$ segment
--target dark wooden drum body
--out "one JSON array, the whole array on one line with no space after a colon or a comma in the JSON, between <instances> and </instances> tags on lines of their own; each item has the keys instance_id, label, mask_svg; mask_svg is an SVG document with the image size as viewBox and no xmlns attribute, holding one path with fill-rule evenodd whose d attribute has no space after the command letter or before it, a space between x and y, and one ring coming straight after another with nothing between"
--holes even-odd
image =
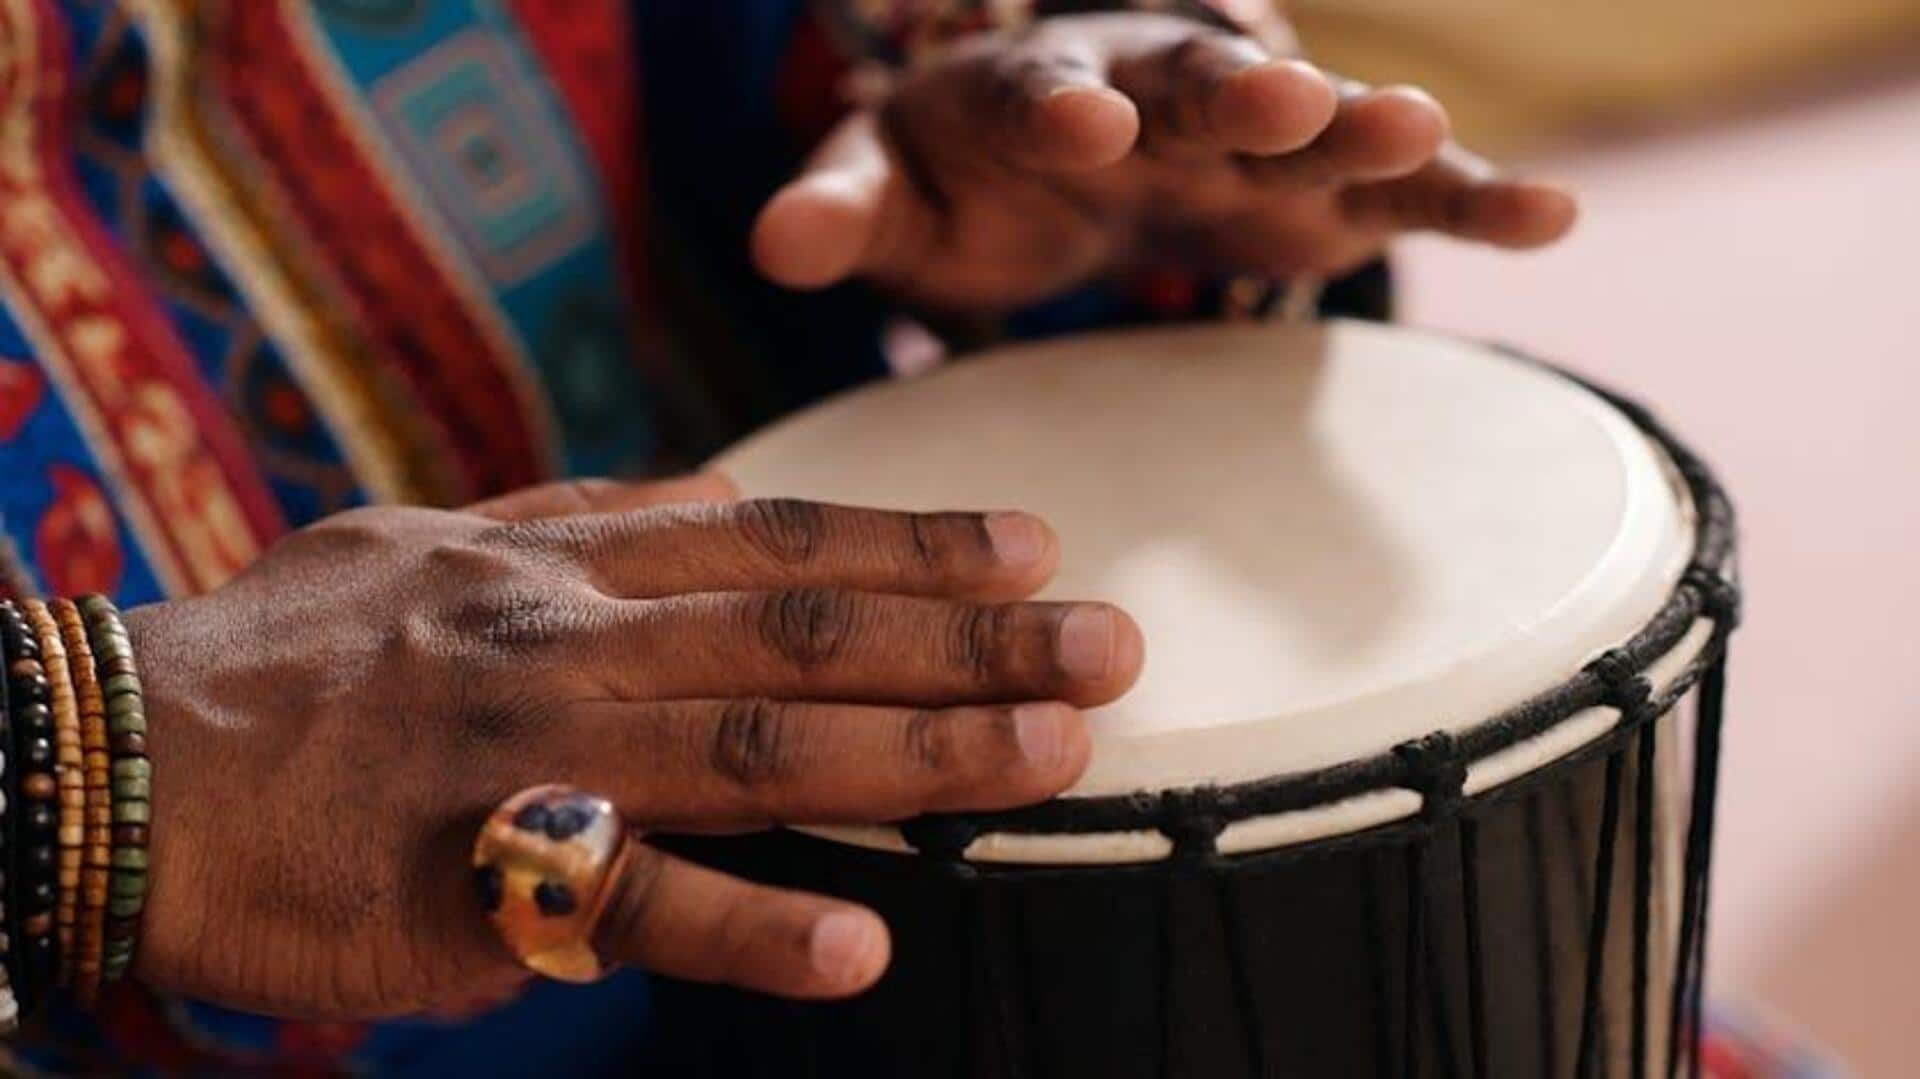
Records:
<instances>
[{"instance_id":1,"label":"dark wooden drum body","mask_svg":"<svg viewBox=\"0 0 1920 1079\"><path fill-rule=\"evenodd\" d=\"M1590 619L1599 647L1574 644L1580 662L1540 675L1524 695L1486 680L1494 706L1472 716L1407 714L1408 704L1368 712L1368 694L1351 693L1350 722L1388 732L1375 749L1295 768L1290 744L1340 712L1304 711L1301 723L1253 729L1283 766L1247 779L1229 757L1183 759L1168 740L1112 744L1113 759L1133 762L1121 778L1027 810L918 819L893 829L678 841L683 853L760 880L848 897L878 909L895 934L894 964L876 989L850 1002L795 1003L710 987L663 985L660 1024L674 1077L906 1076L1023 1079L1265 1079L1280 1076L1634 1076L1682 1073L1694 1066L1726 638L1737 616L1730 509L1703 466L1635 405L1598 395L1652 447L1673 479L1677 556L1624 632ZM1437 702L1499 661L1483 654L1440 671L1425 697ZM1165 784L1143 782L1141 767L1167 770Z\"/></svg>"}]
</instances>

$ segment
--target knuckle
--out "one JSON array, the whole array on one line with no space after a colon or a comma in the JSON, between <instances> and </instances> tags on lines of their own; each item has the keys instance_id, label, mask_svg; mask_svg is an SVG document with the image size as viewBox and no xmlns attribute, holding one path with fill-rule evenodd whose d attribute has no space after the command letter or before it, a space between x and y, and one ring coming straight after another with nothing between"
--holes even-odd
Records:
<instances>
[{"instance_id":1,"label":"knuckle","mask_svg":"<svg viewBox=\"0 0 1920 1079\"><path fill-rule=\"evenodd\" d=\"M598 477L577 477L557 481L549 485L551 500L556 512L575 513L591 512L604 501L618 491L620 484L614 480Z\"/></svg>"},{"instance_id":2,"label":"knuckle","mask_svg":"<svg viewBox=\"0 0 1920 1079\"><path fill-rule=\"evenodd\" d=\"M759 601L754 616L759 636L774 651L802 669L821 667L840 657L847 647L857 621L857 601L850 594L825 589L793 589L769 594Z\"/></svg>"},{"instance_id":3,"label":"knuckle","mask_svg":"<svg viewBox=\"0 0 1920 1079\"><path fill-rule=\"evenodd\" d=\"M709 945L715 955L716 965L724 981L736 983L766 966L765 942L759 930L759 920L752 909L742 903L730 902L723 907L717 919Z\"/></svg>"},{"instance_id":4,"label":"knuckle","mask_svg":"<svg viewBox=\"0 0 1920 1079\"><path fill-rule=\"evenodd\" d=\"M326 519L307 531L308 535L325 535L339 541L354 541L383 538L391 531L391 516L383 507L361 507L342 512Z\"/></svg>"},{"instance_id":5,"label":"knuckle","mask_svg":"<svg viewBox=\"0 0 1920 1079\"><path fill-rule=\"evenodd\" d=\"M991 550L991 542L985 530L984 518L978 514L953 513L949 514L913 514L908 519L908 542L902 556L912 569L941 583L951 584L962 578L970 566L978 563L984 553Z\"/></svg>"},{"instance_id":6,"label":"knuckle","mask_svg":"<svg viewBox=\"0 0 1920 1079\"><path fill-rule=\"evenodd\" d=\"M490 541L484 532L472 538L452 539L433 544L424 553L426 579L449 587L470 588L507 580L517 575L522 567L514 554L504 546Z\"/></svg>"},{"instance_id":7,"label":"knuckle","mask_svg":"<svg viewBox=\"0 0 1920 1079\"><path fill-rule=\"evenodd\" d=\"M739 503L734 509L741 534L752 547L776 563L791 565L805 564L817 554L825 531L825 513L821 505L796 499L756 499Z\"/></svg>"},{"instance_id":8,"label":"knuckle","mask_svg":"<svg viewBox=\"0 0 1920 1079\"><path fill-rule=\"evenodd\" d=\"M551 590L501 583L490 586L459 590L441 616L441 623L456 641L481 646L484 651L518 655L548 650L579 628L582 619L575 603Z\"/></svg>"},{"instance_id":9,"label":"knuckle","mask_svg":"<svg viewBox=\"0 0 1920 1079\"><path fill-rule=\"evenodd\" d=\"M950 766L954 756L954 736L952 726L947 717L935 710L923 709L910 715L903 726L902 737L904 756L911 765L928 772L943 772Z\"/></svg>"},{"instance_id":10,"label":"knuckle","mask_svg":"<svg viewBox=\"0 0 1920 1079\"><path fill-rule=\"evenodd\" d=\"M599 537L601 525L595 518L579 516L560 516L502 523L488 527L477 534L473 546L483 551L500 552L521 556L547 556L559 553L586 549Z\"/></svg>"},{"instance_id":11,"label":"knuckle","mask_svg":"<svg viewBox=\"0 0 1920 1079\"><path fill-rule=\"evenodd\" d=\"M709 753L709 764L716 773L743 787L763 786L790 775L797 763L800 754L799 733L785 711L776 703L763 700L743 700L728 702L714 728Z\"/></svg>"},{"instance_id":12,"label":"knuckle","mask_svg":"<svg viewBox=\"0 0 1920 1079\"><path fill-rule=\"evenodd\" d=\"M1025 124L1033 117L1036 106L1052 90L1063 85L1089 81L1094 72L1092 64L1076 52L1035 47L1007 52L994 57L984 77L977 80L978 103L985 111L985 115L998 117L1003 123L1018 127Z\"/></svg>"},{"instance_id":13,"label":"knuckle","mask_svg":"<svg viewBox=\"0 0 1920 1079\"><path fill-rule=\"evenodd\" d=\"M1011 608L991 605L965 607L954 616L947 635L947 659L950 666L965 672L977 683L987 683L1005 668L1015 629L1015 620Z\"/></svg>"},{"instance_id":14,"label":"knuckle","mask_svg":"<svg viewBox=\"0 0 1920 1079\"><path fill-rule=\"evenodd\" d=\"M342 559L363 555L390 547L424 522L420 519L434 512L391 507L360 507L331 516L286 538L283 545L332 558Z\"/></svg>"}]
</instances>

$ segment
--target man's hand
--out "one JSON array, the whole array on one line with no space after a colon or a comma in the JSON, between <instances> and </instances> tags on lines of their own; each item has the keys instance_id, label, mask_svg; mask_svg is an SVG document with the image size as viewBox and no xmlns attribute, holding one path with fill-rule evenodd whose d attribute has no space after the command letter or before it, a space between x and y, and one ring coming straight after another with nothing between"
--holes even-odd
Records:
<instances>
[{"instance_id":1,"label":"man's hand","mask_svg":"<svg viewBox=\"0 0 1920 1079\"><path fill-rule=\"evenodd\" d=\"M293 534L237 580L202 597L133 610L126 616L145 680L154 771L153 886L136 974L161 990L283 1016L366 1018L409 1013L510 988L526 977L490 929L472 889L468 850L479 823L502 797L534 783L563 782L608 795L637 827L721 832L785 821L887 821L931 811L1007 807L1045 799L1071 785L1092 750L1080 709L1116 698L1139 674L1143 643L1127 616L1103 604L1025 602L1054 571L1058 543L1044 523L1023 514L909 514L791 502L734 502L726 482L707 477L666 485L575 483L526 491L456 512L400 508L357 509ZM605 959L797 997L839 997L870 986L888 963L886 926L862 907L724 877L640 844L617 880L597 944Z\"/></svg>"},{"instance_id":2,"label":"man's hand","mask_svg":"<svg viewBox=\"0 0 1920 1079\"><path fill-rule=\"evenodd\" d=\"M1446 112L1423 92L1406 87L1370 88L1339 80L1298 59L1274 57L1251 39L1172 15L1110 14L1051 18L1023 31L964 39L934 63L910 72L879 108L855 113L825 142L803 173L769 200L755 228L752 254L763 273L792 288L822 287L859 274L907 300L949 310L1000 311L1044 298L1102 272L1159 261L1219 271L1333 275L1365 262L1398 232L1429 230L1512 249L1540 246L1565 234L1577 213L1572 196L1554 187L1507 178L1449 141Z\"/></svg>"}]
</instances>

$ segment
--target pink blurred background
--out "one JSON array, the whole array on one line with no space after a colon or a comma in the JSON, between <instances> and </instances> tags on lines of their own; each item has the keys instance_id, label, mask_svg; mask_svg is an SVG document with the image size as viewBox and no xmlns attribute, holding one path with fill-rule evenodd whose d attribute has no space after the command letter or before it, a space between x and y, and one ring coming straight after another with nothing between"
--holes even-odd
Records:
<instances>
[{"instance_id":1,"label":"pink blurred background","mask_svg":"<svg viewBox=\"0 0 1920 1079\"><path fill-rule=\"evenodd\" d=\"M1741 512L1748 618L1735 643L1710 956L1715 995L1769 1012L1828 1046L1864 1076L1920 1074L1913 1045L1920 1036L1920 607L1920 139L1920 79L1895 76L1660 134L1608 140L1543 156L1529 166L1575 182L1586 200L1578 232L1554 251L1517 259L1421 240L1401 250L1403 320L1506 340L1574 366L1653 405L1713 462L1729 483Z\"/></svg>"}]
</instances>

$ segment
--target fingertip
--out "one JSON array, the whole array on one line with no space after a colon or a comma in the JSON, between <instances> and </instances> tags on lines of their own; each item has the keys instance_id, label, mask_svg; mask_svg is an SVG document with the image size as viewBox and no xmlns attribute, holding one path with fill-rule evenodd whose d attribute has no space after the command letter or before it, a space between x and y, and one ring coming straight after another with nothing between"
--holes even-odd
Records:
<instances>
[{"instance_id":1,"label":"fingertip","mask_svg":"<svg viewBox=\"0 0 1920 1079\"><path fill-rule=\"evenodd\" d=\"M1014 511L988 513L984 519L984 527L997 562L996 575L1004 579L1004 587L993 589L995 595L1013 599L1032 594L1052 578L1058 567L1060 547L1057 535L1046 521L1031 514Z\"/></svg>"},{"instance_id":2,"label":"fingertip","mask_svg":"<svg viewBox=\"0 0 1920 1079\"><path fill-rule=\"evenodd\" d=\"M801 178L778 191L762 209L755 223L750 242L754 265L769 279L790 289L818 289L837 283L853 273L869 239L876 210L872 194L861 183L828 172Z\"/></svg>"},{"instance_id":3,"label":"fingertip","mask_svg":"<svg viewBox=\"0 0 1920 1079\"><path fill-rule=\"evenodd\" d=\"M1338 109L1338 93L1329 79L1315 66L1298 60L1269 60L1244 68L1221 80L1208 106L1209 122L1219 138L1235 152L1268 155L1291 152L1308 144L1326 128Z\"/></svg>"},{"instance_id":4,"label":"fingertip","mask_svg":"<svg viewBox=\"0 0 1920 1079\"><path fill-rule=\"evenodd\" d=\"M1090 707L1107 703L1124 694L1138 680L1144 661L1144 638L1137 623L1125 611L1106 603L1073 604L1060 625L1058 647L1061 666L1069 681L1064 699L1075 706Z\"/></svg>"},{"instance_id":5,"label":"fingertip","mask_svg":"<svg viewBox=\"0 0 1920 1079\"><path fill-rule=\"evenodd\" d=\"M832 998L852 995L867 989L880 978L890 961L891 941L887 926L877 914L863 907L847 905L834 907L815 920L807 935L807 956L815 991L806 995Z\"/></svg>"},{"instance_id":6,"label":"fingertip","mask_svg":"<svg viewBox=\"0 0 1920 1079\"><path fill-rule=\"evenodd\" d=\"M1091 758L1091 739L1084 717L1079 710L1064 702L1048 701L1022 704L1013 709L1012 716L1022 759L1040 784L1039 796L1051 796L1069 787L1084 771Z\"/></svg>"},{"instance_id":7,"label":"fingertip","mask_svg":"<svg viewBox=\"0 0 1920 1079\"><path fill-rule=\"evenodd\" d=\"M1110 686L1113 696L1117 697L1131 688L1138 679L1144 667L1146 646L1143 632L1136 621L1122 609L1114 608L1117 623L1116 627L1114 676Z\"/></svg>"},{"instance_id":8,"label":"fingertip","mask_svg":"<svg viewBox=\"0 0 1920 1079\"><path fill-rule=\"evenodd\" d=\"M1570 189L1559 185L1536 183L1512 184L1506 198L1510 204L1504 214L1510 220L1509 244L1517 248L1539 248L1555 242L1566 236L1578 221L1580 210L1578 199Z\"/></svg>"},{"instance_id":9,"label":"fingertip","mask_svg":"<svg viewBox=\"0 0 1920 1079\"><path fill-rule=\"evenodd\" d=\"M1365 179L1384 178L1408 174L1435 158L1450 137L1450 118L1438 101L1425 91L1413 86L1394 86L1372 90L1345 104L1356 138L1364 144L1365 152L1356 155L1352 178Z\"/></svg>"},{"instance_id":10,"label":"fingertip","mask_svg":"<svg viewBox=\"0 0 1920 1079\"><path fill-rule=\"evenodd\" d=\"M1031 118L1032 156L1036 165L1069 170L1098 168L1118 161L1130 151L1139 134L1140 117L1132 100L1108 86L1056 86L1034 102Z\"/></svg>"}]
</instances>

